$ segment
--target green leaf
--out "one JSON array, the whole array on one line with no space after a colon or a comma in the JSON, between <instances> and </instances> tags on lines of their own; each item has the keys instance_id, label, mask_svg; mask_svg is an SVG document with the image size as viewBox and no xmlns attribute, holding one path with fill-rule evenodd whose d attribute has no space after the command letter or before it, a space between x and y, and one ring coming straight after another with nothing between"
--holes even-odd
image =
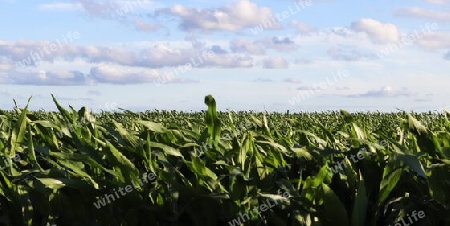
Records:
<instances>
[{"instance_id":1,"label":"green leaf","mask_svg":"<svg viewBox=\"0 0 450 226\"><path fill-rule=\"evenodd\" d=\"M328 225L330 225L349 226L349 221L347 216L347 212L345 207L334 191L330 189L328 185L324 184L322 185L323 195L323 214L325 222L328 222Z\"/></svg>"},{"instance_id":2,"label":"green leaf","mask_svg":"<svg viewBox=\"0 0 450 226\"><path fill-rule=\"evenodd\" d=\"M352 220L351 226L365 226L366 224L366 219L367 209L369 204L369 200L366 193L366 189L365 187L364 180L361 178L359 182L359 185L356 197L353 205Z\"/></svg>"}]
</instances>

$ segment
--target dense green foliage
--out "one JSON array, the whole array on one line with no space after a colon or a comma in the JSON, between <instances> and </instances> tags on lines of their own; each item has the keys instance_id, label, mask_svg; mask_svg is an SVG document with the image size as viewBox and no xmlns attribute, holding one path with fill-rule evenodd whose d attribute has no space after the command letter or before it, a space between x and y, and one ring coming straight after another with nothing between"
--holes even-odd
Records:
<instances>
[{"instance_id":1,"label":"dense green foliage","mask_svg":"<svg viewBox=\"0 0 450 226\"><path fill-rule=\"evenodd\" d=\"M203 226L232 225L232 221L270 199L278 202L275 206L245 221L244 225L380 226L391 225L414 211L425 211L425 217L413 225L450 225L450 126L447 113L358 113L350 114L346 112L303 113L217 112L215 100L209 95L204 100L208 110L198 113L159 111L90 114L86 108L65 110L54 100L59 112L31 112L17 107L14 111L0 111L0 225L16 226L35 225L156 225ZM99 208L93 203L138 180L149 173L154 173L156 179L139 185L132 191ZM352 155L360 154L371 152L358 162L350 161ZM334 173L330 170L339 163L346 165ZM280 195L287 192L288 197Z\"/></svg>"}]
</instances>

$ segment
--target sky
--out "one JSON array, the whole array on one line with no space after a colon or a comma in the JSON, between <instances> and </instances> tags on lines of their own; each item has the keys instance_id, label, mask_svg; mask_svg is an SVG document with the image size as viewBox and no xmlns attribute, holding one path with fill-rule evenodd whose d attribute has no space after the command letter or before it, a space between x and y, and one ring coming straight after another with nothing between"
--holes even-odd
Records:
<instances>
[{"instance_id":1,"label":"sky","mask_svg":"<svg viewBox=\"0 0 450 226\"><path fill-rule=\"evenodd\" d=\"M65 107L71 106L77 109L84 105L93 111L113 111L121 108L134 111L157 110L205 111L204 96L211 94L216 99L218 110L289 111L323 111L344 109L350 111L421 111L450 109L450 73L450 0L357 0L232 0L210 1L204 0L178 1L168 0L162 1L140 0L131 1L61 0L44 1L0 0L0 109L14 109L14 99L19 107L24 107L31 96L29 108L33 110L56 110L51 94Z\"/></svg>"}]
</instances>

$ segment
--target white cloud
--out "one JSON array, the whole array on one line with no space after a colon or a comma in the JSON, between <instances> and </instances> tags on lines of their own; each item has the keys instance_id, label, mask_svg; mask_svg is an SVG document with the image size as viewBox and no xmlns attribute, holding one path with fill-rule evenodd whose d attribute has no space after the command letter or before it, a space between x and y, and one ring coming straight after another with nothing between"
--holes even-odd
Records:
<instances>
[{"instance_id":1,"label":"white cloud","mask_svg":"<svg viewBox=\"0 0 450 226\"><path fill-rule=\"evenodd\" d=\"M207 66L214 66L220 68L248 68L253 67L253 58L251 57L240 54L236 54L238 55L232 57L228 55L218 55L209 59L204 65Z\"/></svg>"},{"instance_id":2,"label":"white cloud","mask_svg":"<svg viewBox=\"0 0 450 226\"><path fill-rule=\"evenodd\" d=\"M164 26L160 24L154 23L148 23L140 19L136 19L135 22L135 26L136 30L140 31L149 32L155 32L163 28L167 30L167 35L169 32L169 30Z\"/></svg>"},{"instance_id":3,"label":"white cloud","mask_svg":"<svg viewBox=\"0 0 450 226\"><path fill-rule=\"evenodd\" d=\"M334 60L350 61L371 60L376 59L376 58L375 54L371 53L364 53L355 49L350 47L345 49L337 47L332 47L327 50L327 54Z\"/></svg>"},{"instance_id":4,"label":"white cloud","mask_svg":"<svg viewBox=\"0 0 450 226\"><path fill-rule=\"evenodd\" d=\"M51 3L49 4L42 4L38 6L39 8L39 9L47 11L58 11L62 12L67 11L78 11L83 9L82 5L78 3Z\"/></svg>"},{"instance_id":5,"label":"white cloud","mask_svg":"<svg viewBox=\"0 0 450 226\"><path fill-rule=\"evenodd\" d=\"M443 12L433 10L429 10L416 7L412 7L414 8L399 8L394 11L394 15L397 16L409 17L421 19L431 19L436 21L445 22L450 22L450 12L446 11L441 11Z\"/></svg>"},{"instance_id":6,"label":"white cloud","mask_svg":"<svg viewBox=\"0 0 450 226\"><path fill-rule=\"evenodd\" d=\"M240 54L226 54L220 46L214 45L212 49L196 50L191 48L177 49L161 44L159 44L145 50L141 51L142 61L140 65L145 67L156 68L168 66L176 67L181 65L192 64L192 67L202 68L207 67L231 68L246 67L251 67L253 64L253 58Z\"/></svg>"},{"instance_id":7,"label":"white cloud","mask_svg":"<svg viewBox=\"0 0 450 226\"><path fill-rule=\"evenodd\" d=\"M450 0L424 0L424 2L432 4L441 5L450 4Z\"/></svg>"},{"instance_id":8,"label":"white cloud","mask_svg":"<svg viewBox=\"0 0 450 226\"><path fill-rule=\"evenodd\" d=\"M13 68L13 64L11 60L3 56L0 56L0 73L3 72L5 72L11 70Z\"/></svg>"},{"instance_id":9,"label":"white cloud","mask_svg":"<svg viewBox=\"0 0 450 226\"><path fill-rule=\"evenodd\" d=\"M296 89L296 90L300 90L305 91L303 90L308 90L312 91L314 89L318 90L322 90L324 89L318 86L314 87L313 87L310 85L301 85L303 86L298 86Z\"/></svg>"},{"instance_id":10,"label":"white cloud","mask_svg":"<svg viewBox=\"0 0 450 226\"><path fill-rule=\"evenodd\" d=\"M104 65L100 65L91 69L90 73L91 77L101 83L122 84L127 84L146 83L155 82L158 77L160 76L159 72L153 69L145 69L140 71L134 72L129 71L131 70L126 70L116 66Z\"/></svg>"},{"instance_id":11,"label":"white cloud","mask_svg":"<svg viewBox=\"0 0 450 226\"><path fill-rule=\"evenodd\" d=\"M300 79L296 78L288 78L284 80L284 82L293 83L301 83Z\"/></svg>"},{"instance_id":12,"label":"white cloud","mask_svg":"<svg viewBox=\"0 0 450 226\"><path fill-rule=\"evenodd\" d=\"M230 47L231 51L239 53L249 53L257 55L263 55L266 53L265 52L264 48L255 41L252 41L244 39L239 39L241 40L231 40L230 43Z\"/></svg>"},{"instance_id":13,"label":"white cloud","mask_svg":"<svg viewBox=\"0 0 450 226\"><path fill-rule=\"evenodd\" d=\"M399 97L401 96L406 97L410 97L417 96L417 93L409 91L408 89L404 88L400 90L395 90L393 89L389 86L385 86L378 90L370 90L365 93L361 94L352 95L348 95L348 97L372 97L376 98L391 97Z\"/></svg>"},{"instance_id":14,"label":"white cloud","mask_svg":"<svg viewBox=\"0 0 450 226\"><path fill-rule=\"evenodd\" d=\"M158 8L162 8L165 4L152 0L118 0L114 1L116 6L117 6L124 10L125 13L125 8L129 12L142 10L146 12L153 11Z\"/></svg>"},{"instance_id":15,"label":"white cloud","mask_svg":"<svg viewBox=\"0 0 450 226\"><path fill-rule=\"evenodd\" d=\"M20 62L26 66L33 65L37 61L43 61L52 62L58 58L62 58L66 60L73 60L76 58L85 58L92 62L113 62L126 65L130 65L137 60L135 53L123 49L91 46L78 46L61 42L59 47L58 42L24 40L20 40L15 42L9 42L4 45L0 45L0 55L4 55L9 56L12 61ZM52 46L55 47L52 52Z\"/></svg>"},{"instance_id":16,"label":"white cloud","mask_svg":"<svg viewBox=\"0 0 450 226\"><path fill-rule=\"evenodd\" d=\"M54 51L45 52L44 48L48 48L54 42L43 41L20 40L16 42L6 42L4 45L0 45L0 55L9 56L9 60L28 66L35 66L35 63L42 61L52 62L56 59L61 59L72 61L78 58L84 59L89 63L112 63L127 66L154 68L171 67L176 67L190 63L195 67L199 68L208 67L230 68L245 67L251 67L253 64L253 58L240 54L229 54L218 45L214 45L210 48L203 48L199 49L191 48L174 48L167 44L156 44L149 48L142 49L140 52L136 52L121 48L89 46L78 46L71 44L62 47Z\"/></svg>"},{"instance_id":17,"label":"white cloud","mask_svg":"<svg viewBox=\"0 0 450 226\"><path fill-rule=\"evenodd\" d=\"M285 52L296 50L298 47L295 43L294 41L287 37L281 38L277 37L274 37L270 38L263 38L257 41L257 43L259 43L268 49L273 49L278 51Z\"/></svg>"},{"instance_id":18,"label":"white cloud","mask_svg":"<svg viewBox=\"0 0 450 226\"><path fill-rule=\"evenodd\" d=\"M393 24L384 24L378 21L371 19L360 19L351 23L351 27L353 30L367 33L367 34L371 40L377 43L381 43L398 42L400 35L400 33L397 27Z\"/></svg>"},{"instance_id":19,"label":"white cloud","mask_svg":"<svg viewBox=\"0 0 450 226\"><path fill-rule=\"evenodd\" d=\"M233 52L244 53L248 53L258 55L263 55L266 53L265 49L273 49L282 52L292 51L297 49L298 47L290 38L286 37L282 38L278 37L274 37L270 38L269 37L251 41L246 39L236 40L230 41L230 48Z\"/></svg>"},{"instance_id":20,"label":"white cloud","mask_svg":"<svg viewBox=\"0 0 450 226\"><path fill-rule=\"evenodd\" d=\"M288 68L289 64L283 57L268 57L270 58L266 58L263 62L263 66L264 68L273 69L284 69Z\"/></svg>"},{"instance_id":21,"label":"white cloud","mask_svg":"<svg viewBox=\"0 0 450 226\"><path fill-rule=\"evenodd\" d=\"M116 15L116 14L115 10L119 9L119 5L118 5L114 2L105 2L101 1L101 2L97 1L87 0L75 0L90 16L95 17L110 19L118 17Z\"/></svg>"},{"instance_id":22,"label":"white cloud","mask_svg":"<svg viewBox=\"0 0 450 226\"><path fill-rule=\"evenodd\" d=\"M445 49L450 48L450 41L449 43L450 37L450 33L430 33L425 35L416 41L418 45L422 48L429 50L441 49Z\"/></svg>"},{"instance_id":23,"label":"white cloud","mask_svg":"<svg viewBox=\"0 0 450 226\"><path fill-rule=\"evenodd\" d=\"M56 71L51 71L47 73L46 73L44 77L48 77L47 76L54 78L61 79L74 79L76 77L76 73L72 72L59 70L54 70Z\"/></svg>"},{"instance_id":24,"label":"white cloud","mask_svg":"<svg viewBox=\"0 0 450 226\"><path fill-rule=\"evenodd\" d=\"M138 31L154 32L162 28L166 28L168 30L164 25L146 22L138 18L142 18L141 14L142 12L147 13L154 11L157 7L162 7L163 5L154 1L148 0L134 0L126 1L118 0L108 1L78 0L74 0L73 3L57 3L43 4L39 5L39 9L47 11L82 11L91 17L106 19L117 20L134 25Z\"/></svg>"},{"instance_id":25,"label":"white cloud","mask_svg":"<svg viewBox=\"0 0 450 226\"><path fill-rule=\"evenodd\" d=\"M290 23L290 27L294 28L297 34L308 34L313 30L305 23L303 23L296 20L292 20Z\"/></svg>"},{"instance_id":26,"label":"white cloud","mask_svg":"<svg viewBox=\"0 0 450 226\"><path fill-rule=\"evenodd\" d=\"M34 70L30 72L24 72L12 71L8 72L9 81L7 83L17 84L24 85L41 85L64 86L87 85L92 85L96 83L86 75L78 71L50 71L38 70Z\"/></svg>"},{"instance_id":27,"label":"white cloud","mask_svg":"<svg viewBox=\"0 0 450 226\"><path fill-rule=\"evenodd\" d=\"M251 28L260 25L266 21L274 21L271 8L265 7L258 7L258 5L248 0L237 0L234 4L216 8L209 8L205 9L184 7L183 5L177 4L170 8L157 10L157 15L162 14L168 14L181 18L180 28L185 31L198 31L202 32L217 31L227 31L238 32L245 28ZM266 29L278 29L282 27L278 22L272 26L271 26Z\"/></svg>"}]
</instances>

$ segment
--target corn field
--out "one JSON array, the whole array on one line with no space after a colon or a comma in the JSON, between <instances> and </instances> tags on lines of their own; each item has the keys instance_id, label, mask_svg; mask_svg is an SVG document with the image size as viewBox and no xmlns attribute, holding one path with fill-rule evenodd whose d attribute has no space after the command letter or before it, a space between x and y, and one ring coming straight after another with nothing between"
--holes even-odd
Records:
<instances>
[{"instance_id":1,"label":"corn field","mask_svg":"<svg viewBox=\"0 0 450 226\"><path fill-rule=\"evenodd\" d=\"M0 110L0 226L44 226L48 225L69 226L112 226L116 225L193 226L260 225L295 226L368 226L403 225L398 222L413 222L412 226L450 226L450 112L430 113L349 113L343 110L311 113L217 112L215 99L209 94L205 99L205 111L193 113L171 111L115 112L90 113L87 108L75 109L62 107L53 96L58 112L29 111L28 106L10 111ZM274 205L257 214L252 214L255 207L262 206L270 200ZM413 211L424 213L413 217Z\"/></svg>"}]
</instances>

